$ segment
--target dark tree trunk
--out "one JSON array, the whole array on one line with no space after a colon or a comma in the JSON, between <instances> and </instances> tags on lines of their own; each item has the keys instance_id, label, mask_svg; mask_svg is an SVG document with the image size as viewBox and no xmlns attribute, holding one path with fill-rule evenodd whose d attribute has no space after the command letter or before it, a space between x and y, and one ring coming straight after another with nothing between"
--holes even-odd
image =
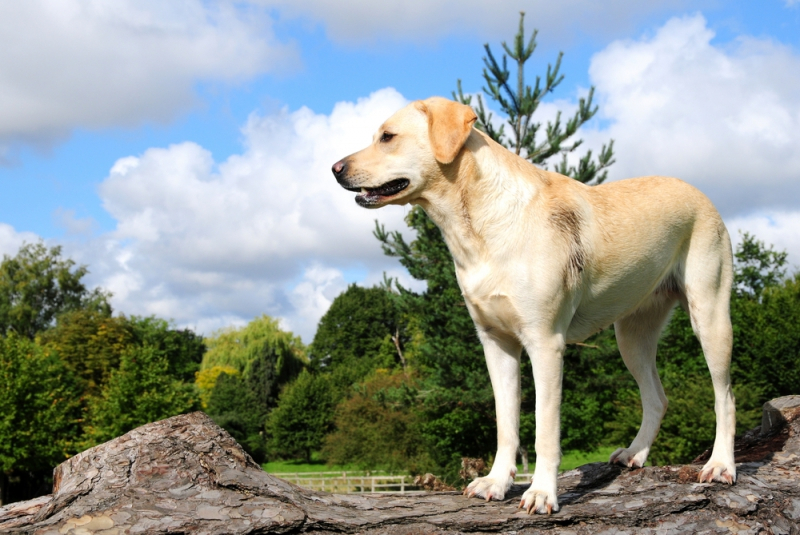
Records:
<instances>
[{"instance_id":1,"label":"dark tree trunk","mask_svg":"<svg viewBox=\"0 0 800 535\"><path fill-rule=\"evenodd\" d=\"M0 470L0 506L4 505L8 498L8 476L4 471Z\"/></svg>"},{"instance_id":2,"label":"dark tree trunk","mask_svg":"<svg viewBox=\"0 0 800 535\"><path fill-rule=\"evenodd\" d=\"M200 412L152 423L73 457L55 469L53 495L0 508L0 533L34 533L43 535L149 533L240 534L271 533L453 534L467 532L586 533L765 533L800 534L800 395L790 402L773 403L779 408L766 411L766 435L754 429L737 442L738 480L735 486L696 483L700 465L657 467L629 470L594 462L559 477L561 511L550 516L530 516L516 508L525 487L515 486L505 501L488 503L452 492L405 495L335 495L302 489L263 472L230 436Z\"/></svg>"}]
</instances>

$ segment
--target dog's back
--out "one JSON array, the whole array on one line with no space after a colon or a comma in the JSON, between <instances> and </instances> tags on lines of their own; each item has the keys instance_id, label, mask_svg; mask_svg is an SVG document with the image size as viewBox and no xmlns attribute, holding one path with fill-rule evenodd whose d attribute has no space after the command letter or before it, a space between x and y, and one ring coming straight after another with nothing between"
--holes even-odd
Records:
<instances>
[{"instance_id":1,"label":"dog's back","mask_svg":"<svg viewBox=\"0 0 800 535\"><path fill-rule=\"evenodd\" d=\"M552 196L548 203L551 220L573 220L577 229L573 241L573 256L580 255L580 274L575 279L573 292L578 308L568 334L569 341L580 341L593 333L656 299L684 300L687 267L695 271L709 271L719 274L717 285L730 287L732 256L727 232L719 214L705 195L692 186L678 179L658 176L629 179L591 187L587 187L568 179L561 181L554 174L546 173L546 179L553 186L543 188L543 194Z\"/></svg>"}]
</instances>

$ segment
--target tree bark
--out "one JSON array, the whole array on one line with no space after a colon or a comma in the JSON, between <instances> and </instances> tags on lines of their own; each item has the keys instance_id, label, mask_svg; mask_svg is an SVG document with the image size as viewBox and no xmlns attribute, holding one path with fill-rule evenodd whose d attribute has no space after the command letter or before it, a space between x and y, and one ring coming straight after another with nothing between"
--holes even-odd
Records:
<instances>
[{"instance_id":1,"label":"tree bark","mask_svg":"<svg viewBox=\"0 0 800 535\"><path fill-rule=\"evenodd\" d=\"M800 534L800 395L771 412L766 435L755 429L737 441L738 481L734 486L696 483L700 465L653 467L631 470L595 462L559 476L560 512L549 516L529 516L516 507L526 487L516 484L504 501L487 503L452 491L411 495L335 495L299 488L264 472L228 434L201 412L180 416L147 425L73 457L55 469L53 494L0 508L0 533L55 535L146 533L245 534L276 533L452 534L469 532L568 533L753 533Z\"/></svg>"}]
</instances>

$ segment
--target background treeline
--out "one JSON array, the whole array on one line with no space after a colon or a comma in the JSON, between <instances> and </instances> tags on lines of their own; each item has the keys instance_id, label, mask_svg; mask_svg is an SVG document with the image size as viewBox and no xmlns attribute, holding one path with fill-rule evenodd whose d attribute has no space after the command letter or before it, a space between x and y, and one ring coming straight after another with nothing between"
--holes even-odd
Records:
<instances>
[{"instance_id":1,"label":"background treeline","mask_svg":"<svg viewBox=\"0 0 800 535\"><path fill-rule=\"evenodd\" d=\"M299 459L373 469L433 471L455 482L462 456L492 458L496 440L494 402L480 345L456 284L453 265L424 212L412 210L408 220L420 230L403 259L413 274L423 273L429 289L416 294L388 280L380 287L366 288L352 285L334 300L309 347L265 315L243 327L227 329L205 339L188 329L177 329L163 319L113 315L106 294L83 286L86 268L61 257L60 248L28 243L0 264L0 476L4 503L49 492L52 468L70 456L148 422L195 410L205 410L258 460ZM745 233L736 252L736 279L731 308L735 332L733 378L737 400L739 432L754 426L760 418L760 406L770 398L800 392L800 276L785 277L786 257ZM639 393L618 352L611 328L580 344L569 345L565 359L562 449L592 452L600 447L626 445L636 433L641 417ZM686 314L678 308L659 345L659 370L671 404L650 457L656 463L686 462L714 442L713 394L707 368ZM523 354L522 456L534 443L534 392L529 363ZM376 233L393 253L402 248L399 235L391 236L379 229Z\"/></svg>"},{"instance_id":2,"label":"background treeline","mask_svg":"<svg viewBox=\"0 0 800 535\"><path fill-rule=\"evenodd\" d=\"M497 442L494 402L481 348L457 284L452 260L437 228L418 207L410 211L406 221L416 237L408 244L401 233L376 225L375 236L386 254L397 258L413 277L426 283L426 290L416 293L389 279L374 289L352 285L334 300L308 347L266 315L206 338L158 318L112 314L108 293L84 285L87 268L62 257L61 248L29 243L0 263L0 504L50 492L52 468L74 454L152 421L202 408L233 435L256 460L297 459L416 472L431 471L455 483L462 456L491 459ZM758 422L760 404L776 396L800 393L800 275L786 276L786 256L745 233L736 252L736 278L731 307L735 333L732 369L740 432ZM474 106L478 117L476 126L520 156L589 184L602 183L613 160L613 140L594 157L590 151L577 158L575 132L597 112L590 89L574 116L563 122L560 115L545 126L532 119L542 98L561 83L560 57L532 87L525 84L524 65L535 49L535 34L526 39L521 17L519 31L499 62L486 45L484 92L506 116L498 122L485 107L481 96L464 95L459 81L456 99ZM618 352L612 328L568 348L565 356L562 449L590 452L604 446L626 446L634 436L642 415L639 393ZM658 364L670 405L650 458L655 463L685 462L712 444L714 433L713 392L704 359L685 312L677 309L660 342ZM520 461L525 465L534 442L534 390L529 360L524 354ZM518 69L513 84L507 63Z\"/></svg>"}]
</instances>

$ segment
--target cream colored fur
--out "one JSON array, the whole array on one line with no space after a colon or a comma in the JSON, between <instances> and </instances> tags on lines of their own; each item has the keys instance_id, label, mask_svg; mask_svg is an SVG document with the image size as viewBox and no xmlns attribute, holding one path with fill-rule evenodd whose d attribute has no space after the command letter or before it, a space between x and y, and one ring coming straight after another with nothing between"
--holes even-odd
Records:
<instances>
[{"instance_id":1,"label":"cream colored fur","mask_svg":"<svg viewBox=\"0 0 800 535\"><path fill-rule=\"evenodd\" d=\"M496 403L499 447L490 473L469 483L467 495L502 500L513 482L519 445L520 382L519 361L523 346L531 358L536 392L536 466L531 487L524 493L520 506L531 512L547 513L558 510L556 482L560 460L560 406L562 394L562 359L566 344L581 341L613 323L622 357L640 387L643 410L642 427L629 447L615 451L610 461L633 467L644 465L668 404L655 365L657 340L676 302L688 311L706 358L714 385L717 428L712 456L701 472L700 481L735 482L733 449L735 410L729 375L732 340L729 301L733 274L730 240L722 220L710 201L695 188L675 178L649 177L625 180L590 187L564 176L539 169L471 127L476 117L469 107L439 97L412 103L382 124L371 145L333 165L338 182L349 189L376 188L399 179L409 180L406 189L385 195L363 189L360 203L372 207L406 203L420 205L439 227L454 259L459 285L482 342Z\"/></svg>"}]
</instances>

